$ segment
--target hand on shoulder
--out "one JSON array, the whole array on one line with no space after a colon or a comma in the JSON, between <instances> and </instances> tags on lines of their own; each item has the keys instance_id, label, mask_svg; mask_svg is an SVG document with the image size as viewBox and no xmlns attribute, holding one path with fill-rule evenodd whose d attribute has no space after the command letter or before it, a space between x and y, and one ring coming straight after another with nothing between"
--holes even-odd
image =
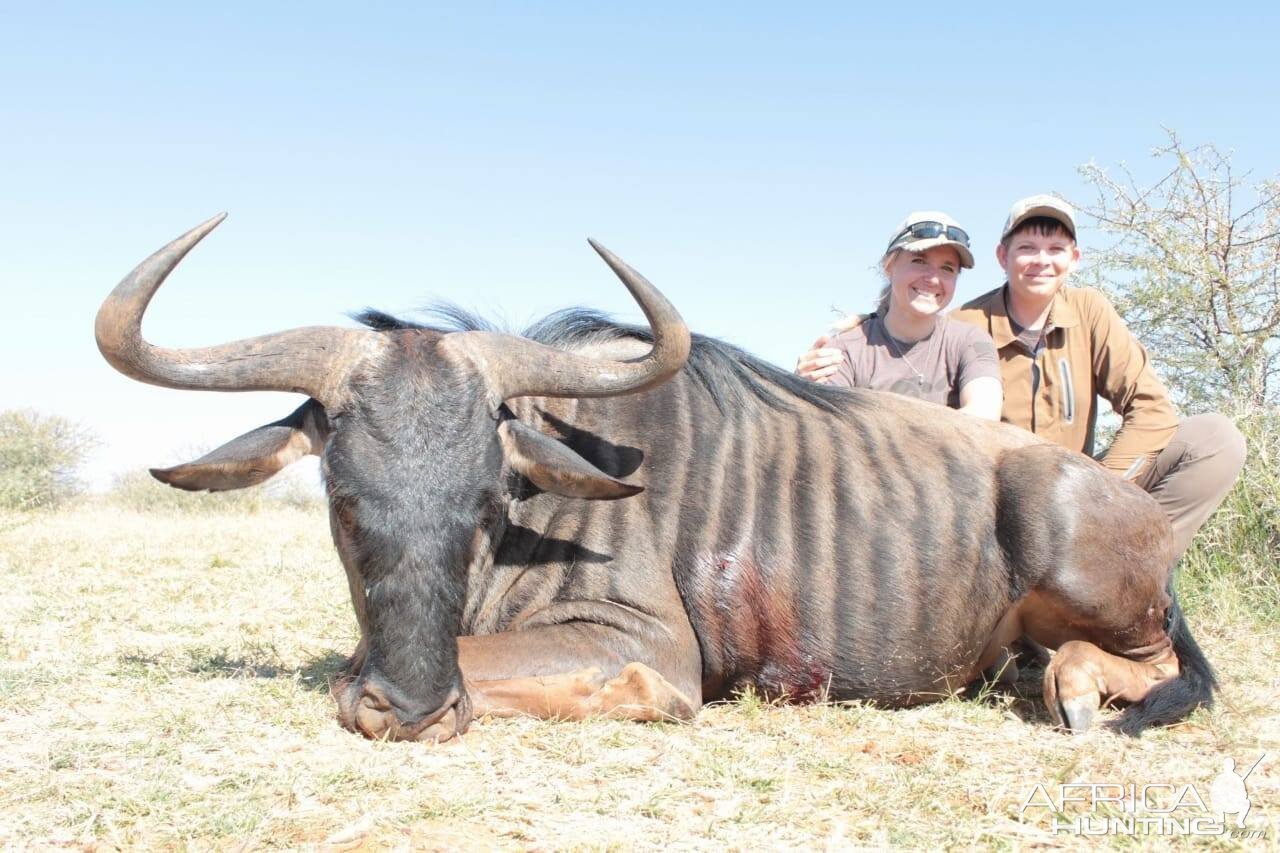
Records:
<instances>
[{"instance_id":1,"label":"hand on shoulder","mask_svg":"<svg viewBox=\"0 0 1280 853\"><path fill-rule=\"evenodd\" d=\"M823 335L816 339L808 351L800 356L796 365L795 372L802 377L818 383L828 383L837 372L844 359L843 351L830 345L833 338Z\"/></svg>"}]
</instances>

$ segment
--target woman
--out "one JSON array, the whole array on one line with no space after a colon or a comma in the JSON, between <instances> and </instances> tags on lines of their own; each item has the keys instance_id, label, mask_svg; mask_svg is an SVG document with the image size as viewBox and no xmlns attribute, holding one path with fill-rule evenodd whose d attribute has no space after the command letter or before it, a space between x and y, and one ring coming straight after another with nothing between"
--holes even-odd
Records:
<instances>
[{"instance_id":1,"label":"woman","mask_svg":"<svg viewBox=\"0 0 1280 853\"><path fill-rule=\"evenodd\" d=\"M967 234L952 218L938 211L923 211L910 214L895 232L880 263L887 280L876 313L842 322L838 335L820 338L797 363L797 372L813 381L890 391L941 404L985 419L1000 420L1002 391L995 347L987 333L969 324L949 321L942 313L952 299L960 269L974 267Z\"/></svg>"}]
</instances>

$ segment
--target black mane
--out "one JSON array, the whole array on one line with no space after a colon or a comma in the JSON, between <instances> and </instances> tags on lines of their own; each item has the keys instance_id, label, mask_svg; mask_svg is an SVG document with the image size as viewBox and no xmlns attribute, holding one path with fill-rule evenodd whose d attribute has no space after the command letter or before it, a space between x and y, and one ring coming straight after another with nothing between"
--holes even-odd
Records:
<instances>
[{"instance_id":1,"label":"black mane","mask_svg":"<svg viewBox=\"0 0 1280 853\"><path fill-rule=\"evenodd\" d=\"M708 392L721 411L740 407L746 400L745 393L774 409L789 409L789 399L798 399L827 411L838 411L857 398L844 389L811 382L777 367L735 346L711 337L693 334L691 352L685 368ZM556 347L582 346L631 338L652 343L650 329L617 323L601 312L585 308L570 308L557 311L533 323L520 333L525 338ZM455 305L441 303L429 307L426 312L436 323L421 323L396 317L374 309L366 309L352 318L375 331L425 329L447 333L457 331L503 331L483 318Z\"/></svg>"}]
</instances>

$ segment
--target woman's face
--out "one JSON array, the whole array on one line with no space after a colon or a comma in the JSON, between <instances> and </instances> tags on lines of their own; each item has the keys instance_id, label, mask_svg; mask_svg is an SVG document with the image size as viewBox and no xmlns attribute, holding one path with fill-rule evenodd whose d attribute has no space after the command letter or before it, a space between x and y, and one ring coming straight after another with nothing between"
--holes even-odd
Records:
<instances>
[{"instance_id":1,"label":"woman's face","mask_svg":"<svg viewBox=\"0 0 1280 853\"><path fill-rule=\"evenodd\" d=\"M886 270L892 293L892 306L916 315L927 316L935 315L944 310L954 295L957 278L961 267L958 252L952 246L938 246L922 252L900 251L887 263Z\"/></svg>"}]
</instances>

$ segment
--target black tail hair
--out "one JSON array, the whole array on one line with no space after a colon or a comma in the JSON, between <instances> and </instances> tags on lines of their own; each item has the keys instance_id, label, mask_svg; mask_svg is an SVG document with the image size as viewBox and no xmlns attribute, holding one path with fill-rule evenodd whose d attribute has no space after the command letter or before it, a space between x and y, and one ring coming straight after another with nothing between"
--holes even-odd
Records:
<instances>
[{"instance_id":1,"label":"black tail hair","mask_svg":"<svg viewBox=\"0 0 1280 853\"><path fill-rule=\"evenodd\" d=\"M1140 701L1128 707L1111 726L1115 731L1137 738L1146 729L1153 726L1169 725L1181 720L1198 708L1211 708L1214 701L1214 692L1220 688L1214 671L1191 634L1170 582L1170 591L1172 599L1166 618L1166 629L1179 663L1180 672L1177 677L1158 684Z\"/></svg>"}]
</instances>

